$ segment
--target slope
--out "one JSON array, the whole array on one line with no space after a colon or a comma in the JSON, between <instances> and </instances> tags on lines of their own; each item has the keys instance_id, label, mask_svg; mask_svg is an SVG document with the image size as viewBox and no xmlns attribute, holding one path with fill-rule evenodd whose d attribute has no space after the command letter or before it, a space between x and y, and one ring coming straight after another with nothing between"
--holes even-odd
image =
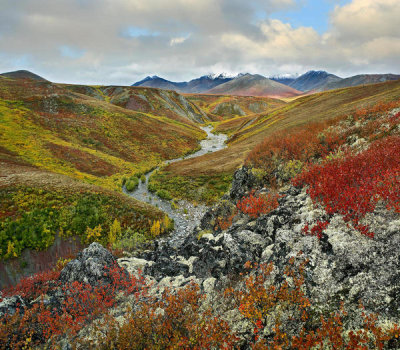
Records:
<instances>
[{"instance_id":1,"label":"slope","mask_svg":"<svg viewBox=\"0 0 400 350\"><path fill-rule=\"evenodd\" d=\"M20 80L0 79L0 146L14 153L27 163L54 172L63 174L105 187L120 190L120 178L125 174L141 173L150 169L163 160L178 157L198 147L198 141L204 137L204 132L194 125L187 116L184 122L168 118L169 113L162 102L152 106L158 115L126 109L87 95L73 92L61 85L30 80ZM97 90L101 96L103 90L88 86L89 91Z\"/></svg>"},{"instance_id":2,"label":"slope","mask_svg":"<svg viewBox=\"0 0 400 350\"><path fill-rule=\"evenodd\" d=\"M362 85L379 83L389 81L400 80L400 75L390 74L361 74L363 75L358 75L343 79L335 82L327 83L323 90L328 90L347 87Z\"/></svg>"},{"instance_id":3,"label":"slope","mask_svg":"<svg viewBox=\"0 0 400 350\"><path fill-rule=\"evenodd\" d=\"M16 71L8 72L0 74L2 76L13 79L29 79L39 81L47 81L47 80L38 75L26 70L18 70Z\"/></svg>"},{"instance_id":4,"label":"slope","mask_svg":"<svg viewBox=\"0 0 400 350\"><path fill-rule=\"evenodd\" d=\"M185 95L186 99L192 102L200 108L207 115L210 120L215 121L228 120L235 117L270 111L285 104L282 100L265 97L243 96L216 95L202 94L191 94L189 95Z\"/></svg>"}]
</instances>

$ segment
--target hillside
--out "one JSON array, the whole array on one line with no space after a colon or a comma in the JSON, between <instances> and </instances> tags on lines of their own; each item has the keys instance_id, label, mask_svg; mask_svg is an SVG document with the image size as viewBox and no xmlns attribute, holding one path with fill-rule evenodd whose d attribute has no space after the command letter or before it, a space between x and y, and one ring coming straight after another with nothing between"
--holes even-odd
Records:
<instances>
[{"instance_id":1,"label":"hillside","mask_svg":"<svg viewBox=\"0 0 400 350\"><path fill-rule=\"evenodd\" d=\"M0 94L2 133L0 140L1 146L15 153L28 163L48 170L60 173L111 188L117 188L122 175L142 172L151 168L164 159L175 158L197 147L197 143L205 134L195 126L190 118L194 115L191 110L184 114L184 107L173 100L177 96L160 91L148 91L142 88L137 91L137 95L120 92L123 96L127 95L126 99L116 99L117 102L131 103L142 99L145 112L138 110L133 111L107 102L108 96L94 98L70 90L83 90L102 96L101 88L58 85L44 82L6 80L0 82ZM187 105L192 106L184 98L180 97ZM150 102L145 102L147 93Z\"/></svg>"},{"instance_id":2,"label":"hillside","mask_svg":"<svg viewBox=\"0 0 400 350\"><path fill-rule=\"evenodd\" d=\"M362 85L379 83L389 81L394 81L400 79L400 75L390 74L360 74L362 75L357 75L340 80L331 82L327 84L324 88L324 90L328 90L347 87Z\"/></svg>"},{"instance_id":3,"label":"hillside","mask_svg":"<svg viewBox=\"0 0 400 350\"><path fill-rule=\"evenodd\" d=\"M200 109L184 97L174 92L144 88L65 85L30 79L0 78L0 233L0 261L0 269L2 273L1 284L16 282L21 276L41 270L50 264L55 264L60 256L68 255L96 239L110 245L115 239L109 233L116 224L131 245L148 240L171 229L172 223L164 213L153 207L133 199L121 193L122 184L134 189L142 174L150 170L165 160L180 157L197 149L205 133L195 124L209 119ZM157 231L151 230L153 224L158 226ZM18 267L22 260L24 267Z\"/></svg>"},{"instance_id":4,"label":"hillside","mask_svg":"<svg viewBox=\"0 0 400 350\"><path fill-rule=\"evenodd\" d=\"M208 91L209 94L230 95L249 96L265 96L278 98L281 97L290 97L300 95L301 92L287 86L274 81L257 74L256 75L246 74L220 85Z\"/></svg>"},{"instance_id":5,"label":"hillside","mask_svg":"<svg viewBox=\"0 0 400 350\"><path fill-rule=\"evenodd\" d=\"M58 265L56 269L23 280L15 286L4 289L0 303L0 335L4 344L18 348L19 344L67 346L83 348L120 349L149 347L165 348L290 349L340 348L355 349L396 349L400 347L398 268L400 253L396 244L400 238L400 196L398 179L400 174L400 99L398 94L394 101L378 103L334 118L322 119L270 135L249 153L245 164L234 172L230 191L199 220L195 229L180 237L167 237L146 251L136 250L119 259L95 241L71 260Z\"/></svg>"},{"instance_id":6,"label":"hillside","mask_svg":"<svg viewBox=\"0 0 400 350\"><path fill-rule=\"evenodd\" d=\"M140 87L112 86L95 86L73 85L61 85L67 89L75 92L93 97L98 100L106 102L126 109L145 113L157 116L169 118L186 124L203 123L208 121L207 116L194 104L189 101L183 96L173 91Z\"/></svg>"},{"instance_id":7,"label":"hillside","mask_svg":"<svg viewBox=\"0 0 400 350\"><path fill-rule=\"evenodd\" d=\"M16 71L8 72L0 74L0 76L13 79L29 79L39 81L43 81L41 82L47 81L47 80L38 75L26 70L20 70Z\"/></svg>"},{"instance_id":8,"label":"hillside","mask_svg":"<svg viewBox=\"0 0 400 350\"><path fill-rule=\"evenodd\" d=\"M248 115L270 111L285 104L282 100L265 97L243 96L214 95L202 94L191 94L189 95L185 95L186 99L193 102L195 104L205 112L210 120L215 121L228 120L235 117Z\"/></svg>"}]
</instances>

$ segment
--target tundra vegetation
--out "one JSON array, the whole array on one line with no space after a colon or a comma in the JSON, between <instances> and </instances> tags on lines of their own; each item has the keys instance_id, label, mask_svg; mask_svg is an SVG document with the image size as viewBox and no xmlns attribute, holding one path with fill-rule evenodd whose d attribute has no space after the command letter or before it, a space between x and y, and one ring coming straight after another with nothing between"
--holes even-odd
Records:
<instances>
[{"instance_id":1,"label":"tundra vegetation","mask_svg":"<svg viewBox=\"0 0 400 350\"><path fill-rule=\"evenodd\" d=\"M207 103L227 103L224 97L190 96L185 108L198 120L187 120L170 105L178 105L178 96L143 88L118 91L113 87L62 86L49 83L0 79L1 162L5 178L0 187L0 258L5 259L16 258L25 248L46 249L53 242L55 235L77 236L86 244L96 241L117 250L137 246L173 229L173 222L159 210L143 205L120 193L122 185L130 192L143 180L143 174L164 160L178 157L196 148L204 134L196 125L197 121L225 119L224 105L219 109L212 106L203 114L200 109ZM372 240L375 234L361 221L379 205L396 214L400 214L400 82L391 82L374 86L349 88L302 97L286 104L271 101L273 110L240 117L228 126L223 120L220 125L230 134L229 146L226 150L172 164L155 172L149 181L149 188L165 199L182 198L210 203L218 201L228 189L234 168L243 163L250 167L259 187L268 188L266 192L251 190L235 202L235 206L216 223L219 232L230 228L235 217L244 215L255 219L278 208L281 190L290 186L305 187L313 202L326 209L327 219L302 228L303 234L321 236L333 213L341 214L347 224ZM141 273L131 274L117 265L106 268L110 283L97 285L80 282L61 283L60 274L67 261L62 259L54 268L27 278L1 292L1 299L20 295L28 306L15 309L13 314L2 314L0 322L0 349L55 348L66 339L76 348L90 348L91 344L82 330L90 326L99 348L110 349L240 348L242 342L220 308L207 301L208 296L198 284L190 283L180 289L165 288L160 296L150 292L152 287ZM271 278L274 265L246 262L243 273L232 277L231 283L220 290L217 297L224 305L232 307L252 325L247 344L253 349L379 349L400 347L398 324L383 325L378 323L378 315L360 310L364 326L350 331L346 326L347 311L344 306L328 313L318 312L305 287L305 268L309 262L295 257L286 262L284 275L277 279ZM111 311L125 298L130 298L134 307L126 307L124 323ZM36 180L29 185L28 172L47 178L53 186L38 186ZM70 188L59 184L67 180L83 182L86 186ZM56 307L48 299L60 293L64 296ZM282 324L297 324L295 328L285 329ZM16 177L9 177L17 168L22 172ZM219 111L221 117L206 117ZM273 334L265 334L272 324ZM210 234L203 232L198 241ZM279 317L290 314L288 321Z\"/></svg>"}]
</instances>

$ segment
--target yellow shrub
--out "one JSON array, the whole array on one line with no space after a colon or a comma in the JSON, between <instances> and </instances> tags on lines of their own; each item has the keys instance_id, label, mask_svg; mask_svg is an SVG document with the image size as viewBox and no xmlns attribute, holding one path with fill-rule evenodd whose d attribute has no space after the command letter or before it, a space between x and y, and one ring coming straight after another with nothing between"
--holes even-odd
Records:
<instances>
[{"instance_id":1,"label":"yellow shrub","mask_svg":"<svg viewBox=\"0 0 400 350\"><path fill-rule=\"evenodd\" d=\"M157 221L154 221L151 227L150 232L152 237L157 237L161 232L161 225L159 220L155 220Z\"/></svg>"},{"instance_id":2,"label":"yellow shrub","mask_svg":"<svg viewBox=\"0 0 400 350\"><path fill-rule=\"evenodd\" d=\"M87 227L85 234L86 238L86 242L90 242L97 241L101 236L102 229L101 225L99 225L94 228Z\"/></svg>"},{"instance_id":3,"label":"yellow shrub","mask_svg":"<svg viewBox=\"0 0 400 350\"><path fill-rule=\"evenodd\" d=\"M112 246L120 236L122 231L121 226L118 220L116 218L113 223L110 227L110 229L108 237L108 241Z\"/></svg>"}]
</instances>

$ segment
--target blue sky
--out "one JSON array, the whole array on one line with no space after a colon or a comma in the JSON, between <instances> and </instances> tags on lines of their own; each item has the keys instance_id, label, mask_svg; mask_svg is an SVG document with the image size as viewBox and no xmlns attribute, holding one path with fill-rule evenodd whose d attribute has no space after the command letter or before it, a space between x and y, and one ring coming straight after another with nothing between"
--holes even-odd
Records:
<instances>
[{"instance_id":1,"label":"blue sky","mask_svg":"<svg viewBox=\"0 0 400 350\"><path fill-rule=\"evenodd\" d=\"M173 81L189 80L202 75L225 73L234 75L242 72L257 73L267 76L286 74L302 74L311 69L324 70L343 77L364 73L400 73L400 32L397 25L400 14L400 0L115 0L0 0L0 72L27 69L56 82L95 84L117 84L128 85L149 75L157 75Z\"/></svg>"},{"instance_id":2,"label":"blue sky","mask_svg":"<svg viewBox=\"0 0 400 350\"><path fill-rule=\"evenodd\" d=\"M329 22L329 15L337 5L344 5L351 2L351 0L343 0L339 1L331 0L296 0L296 7L292 9L278 12L271 15L271 18L281 20L281 21L290 23L292 27L297 28L302 26L314 28L318 33L322 34L328 30Z\"/></svg>"}]
</instances>

